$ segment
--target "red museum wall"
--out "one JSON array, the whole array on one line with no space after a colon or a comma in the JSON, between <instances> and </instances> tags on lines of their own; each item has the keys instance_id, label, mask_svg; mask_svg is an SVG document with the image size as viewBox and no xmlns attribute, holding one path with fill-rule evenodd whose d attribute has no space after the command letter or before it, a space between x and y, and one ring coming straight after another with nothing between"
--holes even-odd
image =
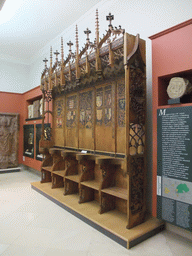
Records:
<instances>
[{"instance_id":1,"label":"red museum wall","mask_svg":"<svg viewBox=\"0 0 192 256\"><path fill-rule=\"evenodd\" d=\"M23 111L24 102L22 94L15 93L1 92L0 93L0 112L7 113L19 113L19 117L20 123L19 121L20 126L19 133L19 145L18 158L20 164L22 160L23 148L23 130L22 128L24 120Z\"/></svg>"},{"instance_id":2,"label":"red museum wall","mask_svg":"<svg viewBox=\"0 0 192 256\"><path fill-rule=\"evenodd\" d=\"M156 217L157 210L156 212L157 205L156 190L157 164L157 108L168 108L173 106L167 105L167 101L168 97L166 91L161 82L161 78L164 77L164 78L178 75L186 74L191 74L192 70L192 19L166 30L159 33L150 37L152 41L152 78L153 88L153 113L152 111L153 119L153 198L152 200L153 204L152 214ZM181 106L179 103L178 105L174 105L174 107ZM184 106L192 105L189 103Z\"/></svg>"},{"instance_id":3,"label":"red museum wall","mask_svg":"<svg viewBox=\"0 0 192 256\"><path fill-rule=\"evenodd\" d=\"M34 159L25 156L25 161L23 161L23 125L28 124L36 124L41 123L41 120L32 120L28 121L24 120L27 119L28 115L28 111L27 106L29 103L27 102L42 96L41 95L42 93L40 89L40 86L39 86L35 88L22 94L16 93L0 92L0 112L13 113L19 113L20 122L19 137L19 149L18 156L19 164L23 164L30 167L40 171L41 165L41 161L36 160L34 156Z\"/></svg>"}]
</instances>

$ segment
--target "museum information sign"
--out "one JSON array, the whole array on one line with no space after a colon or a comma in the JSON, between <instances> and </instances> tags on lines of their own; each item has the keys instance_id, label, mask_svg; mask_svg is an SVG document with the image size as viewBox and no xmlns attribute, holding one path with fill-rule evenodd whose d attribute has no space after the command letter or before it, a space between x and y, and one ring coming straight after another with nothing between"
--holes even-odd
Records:
<instances>
[{"instance_id":1,"label":"museum information sign","mask_svg":"<svg viewBox=\"0 0 192 256\"><path fill-rule=\"evenodd\" d=\"M157 155L157 217L170 223L192 231L192 107L175 107L177 108L159 109L157 111L157 140L158 144Z\"/></svg>"}]
</instances>

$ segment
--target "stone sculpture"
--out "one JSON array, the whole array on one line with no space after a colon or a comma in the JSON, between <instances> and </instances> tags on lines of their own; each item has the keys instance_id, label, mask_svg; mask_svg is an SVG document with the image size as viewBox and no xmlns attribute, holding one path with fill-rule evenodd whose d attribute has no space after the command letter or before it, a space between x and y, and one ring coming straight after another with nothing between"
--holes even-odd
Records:
<instances>
[{"instance_id":1,"label":"stone sculpture","mask_svg":"<svg viewBox=\"0 0 192 256\"><path fill-rule=\"evenodd\" d=\"M32 104L28 106L28 117L29 119L33 118L33 105Z\"/></svg>"},{"instance_id":2,"label":"stone sculpture","mask_svg":"<svg viewBox=\"0 0 192 256\"><path fill-rule=\"evenodd\" d=\"M44 115L43 114L43 97L40 101L39 112L40 116Z\"/></svg>"},{"instance_id":3,"label":"stone sculpture","mask_svg":"<svg viewBox=\"0 0 192 256\"><path fill-rule=\"evenodd\" d=\"M33 118L37 118L40 117L39 111L40 109L40 102L41 101L37 100L33 102Z\"/></svg>"},{"instance_id":4,"label":"stone sculpture","mask_svg":"<svg viewBox=\"0 0 192 256\"><path fill-rule=\"evenodd\" d=\"M170 81L168 86L167 88L167 92L170 99L180 98L186 94L189 94L192 90L192 86L190 82L187 79L179 77L173 77Z\"/></svg>"}]
</instances>

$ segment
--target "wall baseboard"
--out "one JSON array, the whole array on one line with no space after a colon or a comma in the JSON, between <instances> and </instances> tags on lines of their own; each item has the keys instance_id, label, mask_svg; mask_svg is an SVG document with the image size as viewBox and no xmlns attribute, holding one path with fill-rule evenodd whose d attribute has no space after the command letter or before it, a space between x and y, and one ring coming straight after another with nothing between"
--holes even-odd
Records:
<instances>
[{"instance_id":1,"label":"wall baseboard","mask_svg":"<svg viewBox=\"0 0 192 256\"><path fill-rule=\"evenodd\" d=\"M174 233L190 240L191 242L192 240L192 232L185 230L179 227L173 225L169 223L166 223L166 230Z\"/></svg>"}]
</instances>

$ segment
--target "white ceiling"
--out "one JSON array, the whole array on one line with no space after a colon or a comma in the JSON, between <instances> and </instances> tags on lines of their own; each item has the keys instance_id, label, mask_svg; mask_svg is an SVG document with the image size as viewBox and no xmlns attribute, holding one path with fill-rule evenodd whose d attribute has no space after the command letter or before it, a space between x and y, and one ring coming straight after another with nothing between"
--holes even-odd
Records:
<instances>
[{"instance_id":1,"label":"white ceiling","mask_svg":"<svg viewBox=\"0 0 192 256\"><path fill-rule=\"evenodd\" d=\"M0 0L0 10L1 10L4 4L5 0Z\"/></svg>"},{"instance_id":2,"label":"white ceiling","mask_svg":"<svg viewBox=\"0 0 192 256\"><path fill-rule=\"evenodd\" d=\"M5 4L0 12L0 57L12 59L16 59L25 61L28 60L49 42L53 39L78 19L91 8L102 0L6 0ZM12 17L8 17L8 14L3 13L6 9L6 5L10 4L9 11L11 7ZM3 15L11 20L9 20L3 23Z\"/></svg>"}]
</instances>

